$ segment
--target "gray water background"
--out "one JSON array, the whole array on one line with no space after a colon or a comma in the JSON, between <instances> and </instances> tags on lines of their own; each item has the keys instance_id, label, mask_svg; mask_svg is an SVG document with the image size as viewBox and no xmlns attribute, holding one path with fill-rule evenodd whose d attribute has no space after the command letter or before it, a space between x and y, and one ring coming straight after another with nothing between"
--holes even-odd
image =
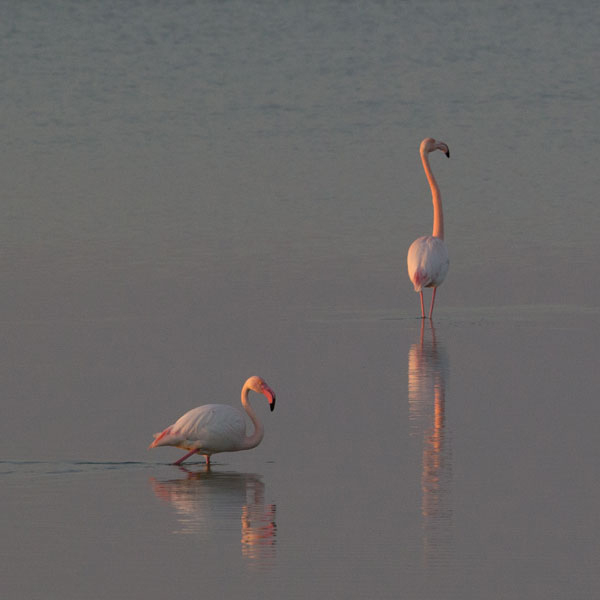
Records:
<instances>
[{"instance_id":1,"label":"gray water background","mask_svg":"<svg viewBox=\"0 0 600 600\"><path fill-rule=\"evenodd\" d=\"M1 523L0 592L3 598L161 598L179 596L271 598L594 598L600 591L599 560L598 334L600 322L598 206L600 10L596 3L422 2L31 2L0 5L2 206L0 225L0 363L3 398L0 425ZM260 373L278 393L277 409L271 414L259 397L253 403L267 430L263 443L252 452L217 455L210 473L196 460L181 470L168 464L182 454L175 449L146 450L152 436L194 405L210 402L237 404L243 381ZM405 271L406 250L414 238L431 231L431 199L418 154L419 141L428 135L449 143L451 160L438 153L430 158L443 195L451 268L438 296L433 327L418 320L419 306Z\"/></svg>"}]
</instances>

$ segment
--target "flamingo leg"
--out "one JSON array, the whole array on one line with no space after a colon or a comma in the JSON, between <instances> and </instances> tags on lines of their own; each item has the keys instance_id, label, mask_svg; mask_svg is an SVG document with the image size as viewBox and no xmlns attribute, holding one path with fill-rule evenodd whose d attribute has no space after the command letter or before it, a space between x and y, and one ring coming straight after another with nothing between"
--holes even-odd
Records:
<instances>
[{"instance_id":1,"label":"flamingo leg","mask_svg":"<svg viewBox=\"0 0 600 600\"><path fill-rule=\"evenodd\" d=\"M420 318L425 318L424 303L423 295L423 291L421 289L420 294L420 300L422 317Z\"/></svg>"},{"instance_id":2,"label":"flamingo leg","mask_svg":"<svg viewBox=\"0 0 600 600\"><path fill-rule=\"evenodd\" d=\"M181 458L179 459L175 462L173 464L178 466L180 465L187 459L194 454L197 453L197 450L192 450Z\"/></svg>"},{"instance_id":3,"label":"flamingo leg","mask_svg":"<svg viewBox=\"0 0 600 600\"><path fill-rule=\"evenodd\" d=\"M436 294L437 289L435 286L433 289L432 299L429 314L429 319L431 320L433 312Z\"/></svg>"},{"instance_id":4,"label":"flamingo leg","mask_svg":"<svg viewBox=\"0 0 600 600\"><path fill-rule=\"evenodd\" d=\"M206 466L209 467L210 467L210 455L205 455L206 461Z\"/></svg>"}]
</instances>

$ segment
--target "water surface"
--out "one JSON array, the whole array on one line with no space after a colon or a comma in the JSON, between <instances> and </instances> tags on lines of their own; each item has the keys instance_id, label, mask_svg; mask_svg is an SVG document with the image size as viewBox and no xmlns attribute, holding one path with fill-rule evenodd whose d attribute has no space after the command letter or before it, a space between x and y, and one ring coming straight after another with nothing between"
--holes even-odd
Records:
<instances>
[{"instance_id":1,"label":"water surface","mask_svg":"<svg viewBox=\"0 0 600 600\"><path fill-rule=\"evenodd\" d=\"M259 598L592 598L598 595L597 554L599 485L597 335L599 327L597 168L599 12L596 3L527 5L425 2L386 3L190 2L185 4L34 1L0 7L2 106L3 217L0 221L0 344L3 393L0 456L3 536L0 587L3 597L98 599L202 594ZM241 384L251 373L265 377L278 394L274 414L256 397L255 407L267 430L261 446L250 452L216 456L210 473L199 460L179 469L168 464L181 455L175 448L147 449L153 435L191 407L207 402L238 403ZM417 151L425 135L448 142L452 157L431 156L443 197L451 267L437 298L434 323L420 323L418 302L405 273L406 250L414 238L431 230L431 201Z\"/></svg>"}]
</instances>

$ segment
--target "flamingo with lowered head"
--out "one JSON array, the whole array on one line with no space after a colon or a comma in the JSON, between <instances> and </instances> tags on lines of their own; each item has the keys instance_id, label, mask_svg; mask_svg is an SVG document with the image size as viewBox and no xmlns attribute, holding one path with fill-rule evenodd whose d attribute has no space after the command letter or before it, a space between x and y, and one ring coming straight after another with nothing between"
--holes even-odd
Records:
<instances>
[{"instance_id":1,"label":"flamingo with lowered head","mask_svg":"<svg viewBox=\"0 0 600 600\"><path fill-rule=\"evenodd\" d=\"M449 267L449 260L447 247L444 241L444 227L442 205L440 191L429 164L428 154L436 150L441 150L449 158L450 154L448 146L443 142L430 138L426 138L421 142L420 149L421 160L431 189L433 205L433 228L432 235L428 235L417 238L409 248L407 258L408 273L416 292L420 293L421 317L425 318L423 287L433 287L433 292L429 314L429 318L432 318L437 287L444 281Z\"/></svg>"},{"instance_id":2,"label":"flamingo with lowered head","mask_svg":"<svg viewBox=\"0 0 600 600\"><path fill-rule=\"evenodd\" d=\"M270 410L274 411L276 395L263 379L257 376L252 376L244 384L241 394L241 402L254 427L252 435L246 435L246 419L243 411L228 405L220 404L206 404L190 410L163 431L154 435L155 439L149 448L161 446L174 446L189 451L173 464L179 465L194 454L205 455L207 466L210 466L210 455L221 452L231 452L252 449L262 441L264 434L264 427L255 414L248 400L249 390L265 395L270 404Z\"/></svg>"}]
</instances>

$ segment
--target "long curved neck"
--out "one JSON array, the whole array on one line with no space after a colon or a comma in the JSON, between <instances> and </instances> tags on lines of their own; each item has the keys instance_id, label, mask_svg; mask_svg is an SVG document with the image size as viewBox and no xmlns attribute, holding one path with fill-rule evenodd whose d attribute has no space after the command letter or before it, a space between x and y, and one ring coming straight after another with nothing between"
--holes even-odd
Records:
<instances>
[{"instance_id":1,"label":"long curved neck","mask_svg":"<svg viewBox=\"0 0 600 600\"><path fill-rule=\"evenodd\" d=\"M248 398L249 390L248 386L244 386L241 393L241 402L252 422L254 427L254 431L252 435L245 437L242 448L240 449L250 449L255 447L262 441L264 434L264 428L262 424L256 416L251 406Z\"/></svg>"},{"instance_id":2,"label":"long curved neck","mask_svg":"<svg viewBox=\"0 0 600 600\"><path fill-rule=\"evenodd\" d=\"M444 227L441 197L438 185L429 165L428 153L421 151L421 157L426 176L431 189L433 206L433 230L432 235L441 239L444 239Z\"/></svg>"}]
</instances>

